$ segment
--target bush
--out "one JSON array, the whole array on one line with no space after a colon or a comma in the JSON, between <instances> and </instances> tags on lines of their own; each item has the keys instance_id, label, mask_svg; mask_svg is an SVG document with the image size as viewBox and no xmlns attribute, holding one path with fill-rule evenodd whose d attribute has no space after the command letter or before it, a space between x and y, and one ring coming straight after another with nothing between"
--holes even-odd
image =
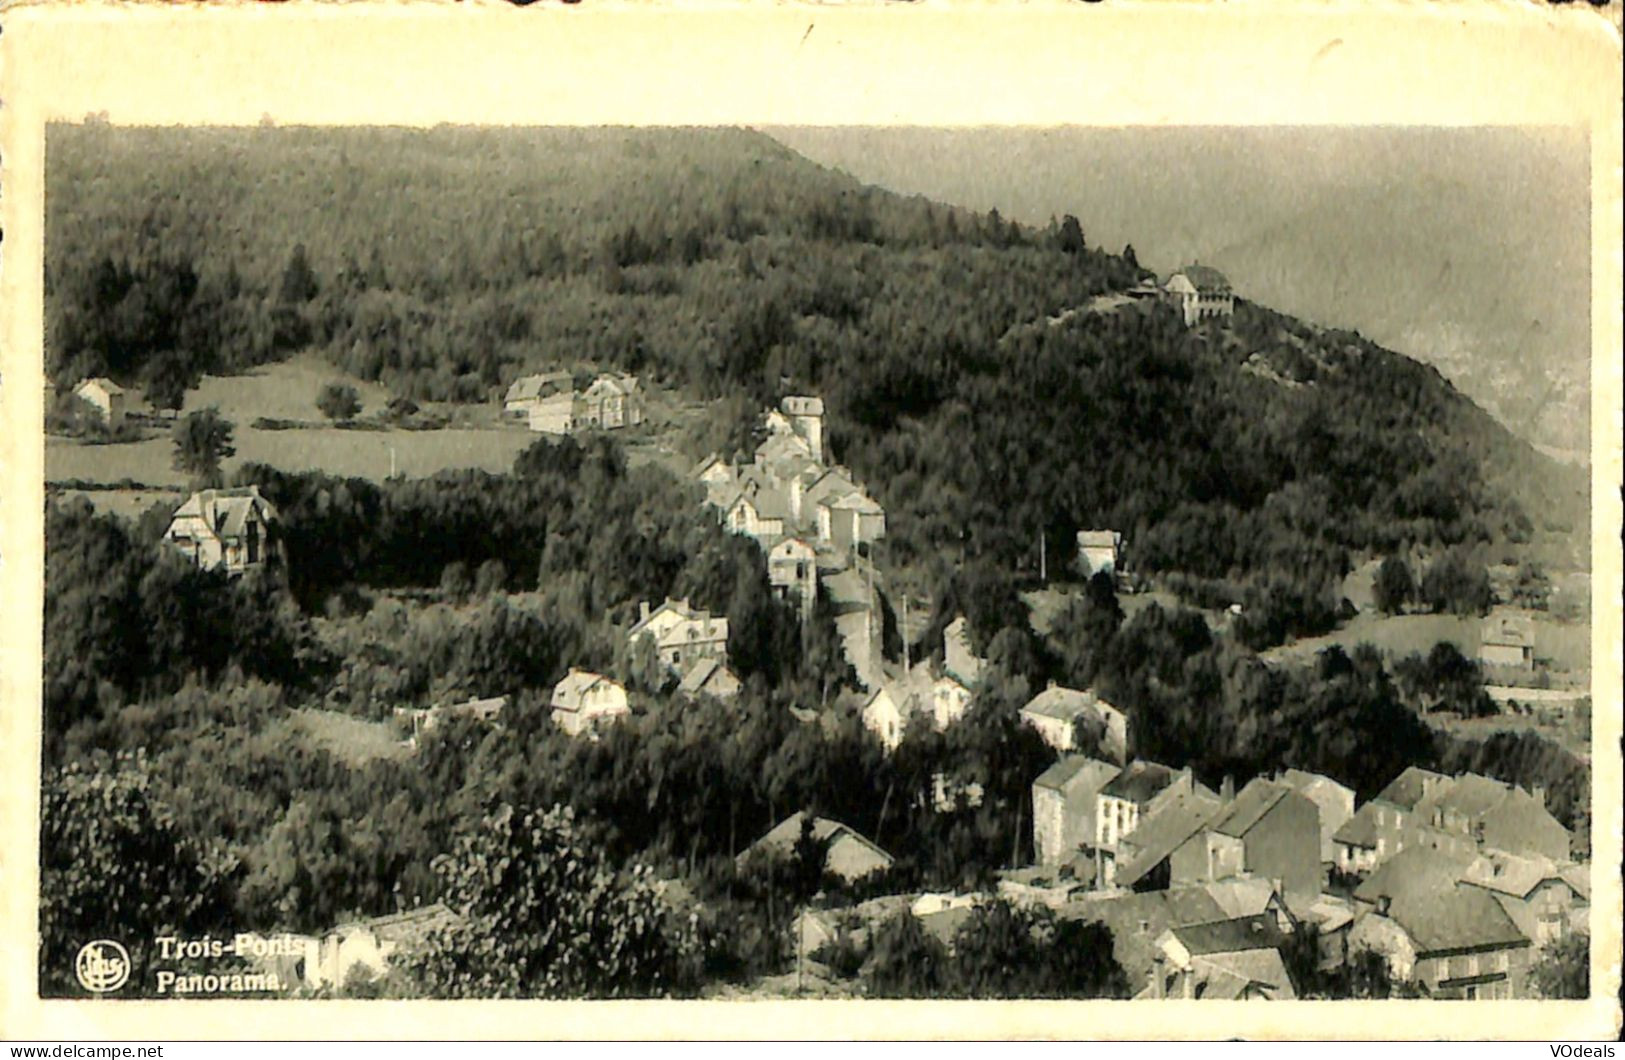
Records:
<instances>
[{"instance_id":1,"label":"bush","mask_svg":"<svg viewBox=\"0 0 1625 1060\"><path fill-rule=\"evenodd\" d=\"M361 403L355 388L346 384L330 383L323 387L316 401L317 408L332 421L346 422L354 419L361 410Z\"/></svg>"}]
</instances>

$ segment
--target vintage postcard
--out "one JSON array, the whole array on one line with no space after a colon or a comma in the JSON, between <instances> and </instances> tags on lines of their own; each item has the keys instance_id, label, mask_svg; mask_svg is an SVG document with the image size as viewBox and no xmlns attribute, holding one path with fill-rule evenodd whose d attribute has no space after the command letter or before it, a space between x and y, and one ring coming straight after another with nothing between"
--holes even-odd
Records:
<instances>
[{"instance_id":1,"label":"vintage postcard","mask_svg":"<svg viewBox=\"0 0 1625 1060\"><path fill-rule=\"evenodd\" d=\"M8 1038L546 1037L551 1038L1614 1038L1620 979L1620 104L1618 20L1576 8L1247 5L650 6L288 5L274 9L13 5L4 36L3 654L0 1034Z\"/></svg>"}]
</instances>

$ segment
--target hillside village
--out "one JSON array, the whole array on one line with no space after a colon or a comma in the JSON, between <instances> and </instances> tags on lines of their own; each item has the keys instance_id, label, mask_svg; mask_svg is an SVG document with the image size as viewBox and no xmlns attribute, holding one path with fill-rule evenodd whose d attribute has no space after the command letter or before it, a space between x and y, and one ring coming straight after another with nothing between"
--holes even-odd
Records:
<instances>
[{"instance_id":1,"label":"hillside village","mask_svg":"<svg viewBox=\"0 0 1625 1060\"><path fill-rule=\"evenodd\" d=\"M771 150L772 181L816 189L794 207L731 198L688 230L614 227L584 256L525 237L489 258L528 292L598 285L569 343L480 302L490 359L423 360L383 324L415 288L406 263L350 247L331 277L298 252L266 292L279 338L331 361L297 399L327 419L230 423L194 396L292 374L272 356L247 374L188 379L174 407L160 406L154 370L110 361L100 316L62 338L54 451L175 455L170 477L47 475L46 871L57 886L95 890L72 871L112 835L163 856L134 870L133 893L169 871L202 897L128 916L291 941L251 965L291 996L1115 997L1128 999L1533 998L1570 992L1588 947L1591 870L1587 596L1530 557L1560 556L1566 523L1468 466L1539 459L1400 357L1252 304L1209 264L1161 273L1086 244L1075 217L1046 230L875 194L859 209ZM363 475L312 459L259 459L275 440L389 454ZM41 946L67 953L101 928L91 902L49 912ZM735 304L689 313L690 275L748 284ZM451 454L433 468L398 469L407 441ZM107 790L120 810L105 832L81 825ZM42 990L72 992L67 972L42 965ZM458 455L474 437L500 455L482 464Z\"/></svg>"},{"instance_id":2,"label":"hillside village","mask_svg":"<svg viewBox=\"0 0 1625 1060\"><path fill-rule=\"evenodd\" d=\"M1391 977L1436 998L1501 999L1529 996L1526 972L1541 950L1586 929L1591 866L1574 858L1570 832L1548 812L1540 786L1528 790L1473 773L1452 776L1410 767L1357 807L1354 789L1334 778L1290 767L1237 788L1228 776L1215 791L1183 767L1134 756L1131 718L1092 689L1070 689L1051 682L1018 711L1056 760L1030 779L1031 865L1000 870L993 889L956 893L929 892L808 909L794 921L797 961L837 978L825 965L846 947L863 952L884 918L903 909L950 954L971 911L999 900L1110 928L1114 958L1136 999L1289 999L1309 995L1366 955L1379 957ZM722 527L755 543L774 593L808 622L816 599L842 602L835 621L857 684L850 694L862 725L887 753L897 753L911 724L946 733L970 711L986 662L971 649L963 615L945 627L936 661L887 661L880 639L878 575L870 549L885 536L885 513L828 449L821 399L793 394L761 417L762 440L746 463L709 455L689 472ZM175 511L164 539L197 567L233 575L287 560L277 538L278 513L255 486L197 491ZM651 651L684 699L732 700L743 686L728 660L729 620L677 598L643 603L625 635L630 649ZM374 918L302 938L305 960L280 962L285 980L315 990L340 986L353 975L387 975L391 957L422 943L407 926L457 922L457 913L438 903L417 912ZM845 823L797 811L738 856L793 859L804 832L822 850L822 872L857 889L891 871L894 857ZM553 722L566 736L596 740L633 713L624 682L573 666L548 697ZM581 394L559 393L578 407L566 420L535 411L550 400L536 375L508 389L504 409L546 434L637 425L637 405L580 413ZM500 727L510 699L502 695L427 708L394 708L407 747L458 719ZM1503 676L1533 670L1529 618L1503 611L1485 621L1478 661ZM1077 533L1074 572L1119 586L1122 533L1087 529ZM980 803L981 788L936 775L932 803L938 813ZM1311 949L1311 963L1288 969L1300 940ZM636 381L614 381L618 397L636 392Z\"/></svg>"}]
</instances>

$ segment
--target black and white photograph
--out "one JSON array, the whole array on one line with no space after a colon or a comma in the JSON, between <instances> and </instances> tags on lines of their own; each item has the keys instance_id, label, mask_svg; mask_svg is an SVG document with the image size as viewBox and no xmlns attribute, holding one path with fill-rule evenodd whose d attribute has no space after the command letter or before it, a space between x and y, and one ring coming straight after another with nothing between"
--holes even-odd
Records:
<instances>
[{"instance_id":1,"label":"black and white photograph","mask_svg":"<svg viewBox=\"0 0 1625 1060\"><path fill-rule=\"evenodd\" d=\"M472 999L772 1001L1571 1001L1593 997L1593 924L1595 865L1617 885L1618 835L1594 837L1593 708L1619 715L1619 690L1594 681L1594 621L1620 604L1594 567L1595 444L1593 412L1593 142L1583 125L1368 125L864 122L331 122L131 122L113 108L53 117L43 128L42 541L36 997L47 1000L245 1001Z\"/></svg>"}]
</instances>

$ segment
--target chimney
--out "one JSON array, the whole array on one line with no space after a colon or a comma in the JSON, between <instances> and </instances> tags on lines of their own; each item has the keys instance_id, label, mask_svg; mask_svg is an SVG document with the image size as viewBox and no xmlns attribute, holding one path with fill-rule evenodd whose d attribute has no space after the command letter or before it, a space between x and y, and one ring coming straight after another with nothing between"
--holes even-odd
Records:
<instances>
[{"instance_id":1,"label":"chimney","mask_svg":"<svg viewBox=\"0 0 1625 1060\"><path fill-rule=\"evenodd\" d=\"M639 607L640 621L647 621L650 616L650 605L648 601L640 601Z\"/></svg>"},{"instance_id":2,"label":"chimney","mask_svg":"<svg viewBox=\"0 0 1625 1060\"><path fill-rule=\"evenodd\" d=\"M1547 800L1546 797L1547 793L1544 785L1532 785L1529 790L1531 797L1545 808Z\"/></svg>"},{"instance_id":3,"label":"chimney","mask_svg":"<svg viewBox=\"0 0 1625 1060\"><path fill-rule=\"evenodd\" d=\"M1235 789L1234 780L1231 775L1226 774L1222 780L1219 794L1223 802L1228 803L1234 800L1235 796Z\"/></svg>"}]
</instances>

